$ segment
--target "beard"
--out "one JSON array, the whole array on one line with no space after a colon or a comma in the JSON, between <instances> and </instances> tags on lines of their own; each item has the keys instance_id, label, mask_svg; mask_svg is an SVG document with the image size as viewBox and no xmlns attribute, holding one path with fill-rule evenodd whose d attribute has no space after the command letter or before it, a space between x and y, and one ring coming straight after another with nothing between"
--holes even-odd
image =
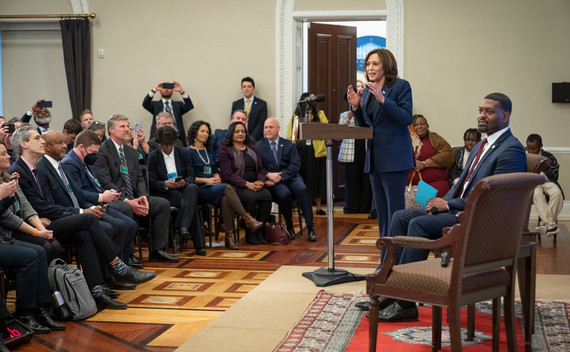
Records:
<instances>
[{"instance_id":1,"label":"beard","mask_svg":"<svg viewBox=\"0 0 570 352\"><path fill-rule=\"evenodd\" d=\"M34 119L36 123L36 124L41 125L46 125L50 123L51 121L51 116L49 117L43 118L39 118L37 117Z\"/></svg>"}]
</instances>

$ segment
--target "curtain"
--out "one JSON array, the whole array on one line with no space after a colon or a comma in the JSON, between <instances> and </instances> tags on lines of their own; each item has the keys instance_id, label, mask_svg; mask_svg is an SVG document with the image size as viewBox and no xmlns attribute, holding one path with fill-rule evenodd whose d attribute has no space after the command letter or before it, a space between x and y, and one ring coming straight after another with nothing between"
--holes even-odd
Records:
<instances>
[{"instance_id":1,"label":"curtain","mask_svg":"<svg viewBox=\"0 0 570 352\"><path fill-rule=\"evenodd\" d=\"M90 40L91 42L90 34L89 19L68 19L66 20L60 20L65 65L69 96L73 118L78 119L80 112L87 108L91 108L91 89Z\"/></svg>"}]
</instances>

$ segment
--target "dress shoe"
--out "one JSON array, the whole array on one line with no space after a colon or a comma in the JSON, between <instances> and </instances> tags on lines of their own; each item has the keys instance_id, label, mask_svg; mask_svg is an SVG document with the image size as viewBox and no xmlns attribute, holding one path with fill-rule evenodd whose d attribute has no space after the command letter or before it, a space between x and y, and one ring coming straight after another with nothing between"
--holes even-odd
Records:
<instances>
[{"instance_id":1,"label":"dress shoe","mask_svg":"<svg viewBox=\"0 0 570 352\"><path fill-rule=\"evenodd\" d=\"M377 219L377 212L376 210L372 210L370 214L368 215L368 219Z\"/></svg>"},{"instance_id":2,"label":"dress shoe","mask_svg":"<svg viewBox=\"0 0 570 352\"><path fill-rule=\"evenodd\" d=\"M379 300L379 310L383 310L384 309L395 301L395 299L390 298L380 297ZM355 308L356 307L364 311L369 311L370 302L368 301L363 301L355 304Z\"/></svg>"},{"instance_id":3,"label":"dress shoe","mask_svg":"<svg viewBox=\"0 0 570 352\"><path fill-rule=\"evenodd\" d=\"M165 250L156 250L149 253L149 261L158 262L165 262L178 263L180 258L172 256L164 251Z\"/></svg>"},{"instance_id":4,"label":"dress shoe","mask_svg":"<svg viewBox=\"0 0 570 352\"><path fill-rule=\"evenodd\" d=\"M316 242L317 241L317 237L315 232L314 229L309 229L308 232L308 241L312 242Z\"/></svg>"},{"instance_id":5,"label":"dress shoe","mask_svg":"<svg viewBox=\"0 0 570 352\"><path fill-rule=\"evenodd\" d=\"M255 245L259 245L261 244L258 239L255 233L246 232L246 243L249 244Z\"/></svg>"},{"instance_id":6,"label":"dress shoe","mask_svg":"<svg viewBox=\"0 0 570 352\"><path fill-rule=\"evenodd\" d=\"M233 238L233 234L230 232L225 235L225 240L224 238L226 248L232 250L237 250L238 248L238 247L235 243Z\"/></svg>"},{"instance_id":7,"label":"dress shoe","mask_svg":"<svg viewBox=\"0 0 570 352\"><path fill-rule=\"evenodd\" d=\"M133 255L131 254L129 257L128 262L128 266L132 267L136 269L141 269L143 268L143 264Z\"/></svg>"},{"instance_id":8,"label":"dress shoe","mask_svg":"<svg viewBox=\"0 0 570 352\"><path fill-rule=\"evenodd\" d=\"M246 226L249 230L253 232L259 229L263 226L263 222L258 221L248 213L246 213L242 218Z\"/></svg>"},{"instance_id":9,"label":"dress shoe","mask_svg":"<svg viewBox=\"0 0 570 352\"><path fill-rule=\"evenodd\" d=\"M119 275L115 274L116 280L119 282L129 282L135 284L140 284L151 280L156 277L156 273L154 272L139 271L133 268L129 268L123 275Z\"/></svg>"},{"instance_id":10,"label":"dress shoe","mask_svg":"<svg viewBox=\"0 0 570 352\"><path fill-rule=\"evenodd\" d=\"M408 308L404 308L400 306L397 302L394 302L378 313L378 322L414 322L418 321L418 310L416 306Z\"/></svg>"},{"instance_id":11,"label":"dress shoe","mask_svg":"<svg viewBox=\"0 0 570 352\"><path fill-rule=\"evenodd\" d=\"M120 302L114 300L105 293L102 293L102 294L96 297L94 297L95 302L98 308L103 309L120 310L125 309L127 308L127 304Z\"/></svg>"},{"instance_id":12,"label":"dress shoe","mask_svg":"<svg viewBox=\"0 0 570 352\"><path fill-rule=\"evenodd\" d=\"M66 325L58 323L52 319L47 310L43 308L39 308L37 313L38 317L37 321L42 325L52 330L53 331L62 331L66 329Z\"/></svg>"},{"instance_id":13,"label":"dress shoe","mask_svg":"<svg viewBox=\"0 0 570 352\"><path fill-rule=\"evenodd\" d=\"M1 341L0 342L0 352L10 352L10 351L5 344Z\"/></svg>"},{"instance_id":14,"label":"dress shoe","mask_svg":"<svg viewBox=\"0 0 570 352\"><path fill-rule=\"evenodd\" d=\"M326 212L324 210L320 209L316 211L316 214L319 215L326 215Z\"/></svg>"},{"instance_id":15,"label":"dress shoe","mask_svg":"<svg viewBox=\"0 0 570 352\"><path fill-rule=\"evenodd\" d=\"M44 326L37 321L35 319L31 313L27 313L23 314L19 314L17 315L17 319L18 319L37 334L47 334L51 332L51 329L45 326Z\"/></svg>"},{"instance_id":16,"label":"dress shoe","mask_svg":"<svg viewBox=\"0 0 570 352\"><path fill-rule=\"evenodd\" d=\"M196 249L196 254L202 256L206 256L207 254L205 248L198 248L200 249Z\"/></svg>"},{"instance_id":17,"label":"dress shoe","mask_svg":"<svg viewBox=\"0 0 570 352\"><path fill-rule=\"evenodd\" d=\"M105 284L108 289L117 290L132 290L136 288L136 284L130 282L122 281L117 280L116 275L114 274L110 274L105 283Z\"/></svg>"},{"instance_id":18,"label":"dress shoe","mask_svg":"<svg viewBox=\"0 0 570 352\"><path fill-rule=\"evenodd\" d=\"M191 240L191 236L187 228L185 227L180 227L178 230L179 234L185 239L187 240Z\"/></svg>"},{"instance_id":19,"label":"dress shoe","mask_svg":"<svg viewBox=\"0 0 570 352\"><path fill-rule=\"evenodd\" d=\"M120 294L117 292L111 289L105 284L103 286L103 292L107 294L110 297L114 299L119 297Z\"/></svg>"}]
</instances>

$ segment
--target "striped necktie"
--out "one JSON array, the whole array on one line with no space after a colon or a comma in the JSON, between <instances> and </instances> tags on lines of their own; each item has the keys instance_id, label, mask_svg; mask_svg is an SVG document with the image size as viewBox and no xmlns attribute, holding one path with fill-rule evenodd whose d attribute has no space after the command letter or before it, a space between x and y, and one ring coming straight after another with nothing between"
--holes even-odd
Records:
<instances>
[{"instance_id":1,"label":"striped necktie","mask_svg":"<svg viewBox=\"0 0 570 352\"><path fill-rule=\"evenodd\" d=\"M122 146L120 147L119 148L119 152L121 167L120 173L122 178L126 185L126 195L128 199L134 199L133 185L129 176L127 163L124 152L123 146Z\"/></svg>"},{"instance_id":2,"label":"striped necktie","mask_svg":"<svg viewBox=\"0 0 570 352\"><path fill-rule=\"evenodd\" d=\"M63 169L61 163L58 163L58 169L60 177L62 180L64 184L73 203L74 208L80 208L78 201L69 182Z\"/></svg>"}]
</instances>

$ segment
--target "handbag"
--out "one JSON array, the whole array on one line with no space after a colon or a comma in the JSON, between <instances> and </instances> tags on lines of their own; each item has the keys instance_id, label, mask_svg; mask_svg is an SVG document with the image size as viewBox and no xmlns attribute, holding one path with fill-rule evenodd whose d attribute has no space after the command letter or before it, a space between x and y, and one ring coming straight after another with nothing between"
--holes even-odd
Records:
<instances>
[{"instance_id":1,"label":"handbag","mask_svg":"<svg viewBox=\"0 0 570 352\"><path fill-rule=\"evenodd\" d=\"M417 172L421 181L423 181L422 179L421 172L415 170L412 172L412 176L408 185L405 190L404 194L405 200L405 209L423 209L424 207L417 202L416 199L416 195L418 186L416 185L412 185L413 180Z\"/></svg>"},{"instance_id":2,"label":"handbag","mask_svg":"<svg viewBox=\"0 0 570 352\"><path fill-rule=\"evenodd\" d=\"M277 245L286 245L291 242L291 238L289 233L284 225L279 223L274 222L270 222L265 224L265 238L270 244Z\"/></svg>"}]
</instances>

